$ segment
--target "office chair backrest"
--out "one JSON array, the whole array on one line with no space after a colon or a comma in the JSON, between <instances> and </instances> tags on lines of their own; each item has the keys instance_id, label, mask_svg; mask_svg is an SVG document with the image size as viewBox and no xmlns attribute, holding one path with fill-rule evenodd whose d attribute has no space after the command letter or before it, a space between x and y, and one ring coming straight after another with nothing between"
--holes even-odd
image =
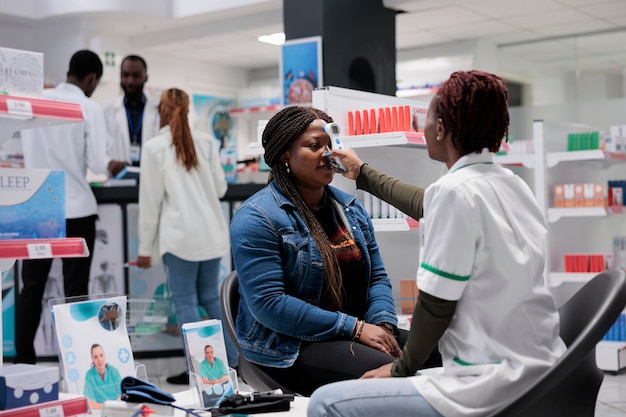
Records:
<instances>
[{"instance_id":1,"label":"office chair backrest","mask_svg":"<svg viewBox=\"0 0 626 417\"><path fill-rule=\"evenodd\" d=\"M597 396L604 375L597 367L595 359L595 347L614 323L626 306L626 276L623 270L609 270L598 274L588 282L559 309L560 319L560 335L568 347L566 352L535 384L522 394L510 400L505 406L493 413L488 417L510 417L525 416L538 417L551 416L586 417L594 415Z\"/></svg>"},{"instance_id":2,"label":"office chair backrest","mask_svg":"<svg viewBox=\"0 0 626 417\"><path fill-rule=\"evenodd\" d=\"M252 388L258 391L274 390L280 388L286 394L295 393L286 387L282 386L255 364L246 360L243 355L241 348L238 342L236 331L236 319L238 311L240 296L238 285L237 271L232 271L227 275L222 284L220 292L221 304L224 325L239 354L238 367L238 373L242 380Z\"/></svg>"}]
</instances>

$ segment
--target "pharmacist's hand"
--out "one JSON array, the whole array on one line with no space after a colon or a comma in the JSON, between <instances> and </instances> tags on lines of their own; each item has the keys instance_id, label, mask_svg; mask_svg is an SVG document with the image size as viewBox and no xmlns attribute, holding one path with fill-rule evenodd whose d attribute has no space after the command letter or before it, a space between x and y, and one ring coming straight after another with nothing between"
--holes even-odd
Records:
<instances>
[{"instance_id":1,"label":"pharmacist's hand","mask_svg":"<svg viewBox=\"0 0 626 417\"><path fill-rule=\"evenodd\" d=\"M392 365L393 367L393 362L381 366L381 367L368 371L362 375L360 379L379 378L385 378L392 377L391 371Z\"/></svg>"},{"instance_id":2,"label":"pharmacist's hand","mask_svg":"<svg viewBox=\"0 0 626 417\"><path fill-rule=\"evenodd\" d=\"M388 354L394 357L399 357L401 352L399 345L393 335L385 329L379 326L367 323L365 323L361 334L358 340L361 343Z\"/></svg>"},{"instance_id":3,"label":"pharmacist's hand","mask_svg":"<svg viewBox=\"0 0 626 417\"><path fill-rule=\"evenodd\" d=\"M339 159L343 163L346 168L347 172L341 174L351 180L356 180L359 174L360 168L364 163L358 156L354 150L350 149L340 150L336 149L332 149L330 153L332 158Z\"/></svg>"},{"instance_id":4,"label":"pharmacist's hand","mask_svg":"<svg viewBox=\"0 0 626 417\"><path fill-rule=\"evenodd\" d=\"M108 169L111 174L112 177L116 176L124 167L125 166L124 162L111 160L108 165Z\"/></svg>"},{"instance_id":5,"label":"pharmacist's hand","mask_svg":"<svg viewBox=\"0 0 626 417\"><path fill-rule=\"evenodd\" d=\"M149 256L138 256L137 259L137 267L142 269L146 269L151 267L151 257Z\"/></svg>"}]
</instances>

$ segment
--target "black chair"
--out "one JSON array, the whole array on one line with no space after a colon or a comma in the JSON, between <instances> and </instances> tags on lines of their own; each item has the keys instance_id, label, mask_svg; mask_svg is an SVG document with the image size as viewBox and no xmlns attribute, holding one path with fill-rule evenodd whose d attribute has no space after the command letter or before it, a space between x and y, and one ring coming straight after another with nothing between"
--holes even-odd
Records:
<instances>
[{"instance_id":1,"label":"black chair","mask_svg":"<svg viewBox=\"0 0 626 417\"><path fill-rule=\"evenodd\" d=\"M238 374L246 384L258 391L274 390L280 388L285 394L295 394L293 391L278 383L261 368L255 364L246 360L243 355L237 339L236 328L236 320L240 297L238 285L237 271L232 271L227 275L222 284L220 292L221 300L221 307L224 325L239 354L238 365Z\"/></svg>"},{"instance_id":2,"label":"black chair","mask_svg":"<svg viewBox=\"0 0 626 417\"><path fill-rule=\"evenodd\" d=\"M625 272L621 270L609 270L598 274L588 282L559 309L560 317L560 335L568 347L566 352L535 384L520 395L510 400L505 406L487 417L515 417L519 416L544 417L550 416L587 417L594 415L597 397L604 375L596 366L595 353L595 346L600 341L617 319L626 306L626 279Z\"/></svg>"}]
</instances>

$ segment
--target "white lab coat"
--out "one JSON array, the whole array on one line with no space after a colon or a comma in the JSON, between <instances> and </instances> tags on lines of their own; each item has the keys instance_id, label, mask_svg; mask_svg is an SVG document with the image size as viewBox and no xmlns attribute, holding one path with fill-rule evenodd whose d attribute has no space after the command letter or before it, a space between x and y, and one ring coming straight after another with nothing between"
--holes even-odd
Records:
<instances>
[{"instance_id":1,"label":"white lab coat","mask_svg":"<svg viewBox=\"0 0 626 417\"><path fill-rule=\"evenodd\" d=\"M97 214L97 202L86 178L88 168L95 174L107 174L109 159L106 154L107 133L103 112L100 106L86 96L80 88L73 84L62 82L56 88L43 90L43 99L79 103L83 113L84 122L67 124L42 128L30 129L21 131L21 137L25 164L25 168L56 169L65 170L66 218L70 219L86 217Z\"/></svg>"},{"instance_id":2,"label":"white lab coat","mask_svg":"<svg viewBox=\"0 0 626 417\"><path fill-rule=\"evenodd\" d=\"M139 219L138 224L139 244L138 255L143 256L160 256L168 252L182 259L194 262L220 258L228 252L230 245L228 226L219 200L227 191L227 184L221 162L218 146L213 138L203 133L192 131L195 148L199 163L197 168L188 171L176 157L169 125L162 128L155 138L144 144L141 159L141 169L139 193Z\"/></svg>"},{"instance_id":3,"label":"white lab coat","mask_svg":"<svg viewBox=\"0 0 626 417\"><path fill-rule=\"evenodd\" d=\"M122 95L106 105L104 108L106 123L109 134L109 140L107 149L109 155L112 160L131 163L130 148L130 139L128 121L124 104L124 98ZM158 112L159 99L151 97L146 94L146 101L142 123L142 145L155 136L159 130L159 110Z\"/></svg>"},{"instance_id":4,"label":"white lab coat","mask_svg":"<svg viewBox=\"0 0 626 417\"><path fill-rule=\"evenodd\" d=\"M443 368L424 370L410 379L428 402L444 416L478 416L488 414L515 395L525 390L564 353L566 348L559 336L559 318L554 300L544 282L544 271L547 231L543 216L530 189L523 180L510 171L493 162L493 154L484 149L482 153L463 156L451 168L449 172L426 189L424 199L424 219L420 221L421 248L417 282L420 290L437 297L458 302L454 318L438 344L443 360Z\"/></svg>"}]
</instances>

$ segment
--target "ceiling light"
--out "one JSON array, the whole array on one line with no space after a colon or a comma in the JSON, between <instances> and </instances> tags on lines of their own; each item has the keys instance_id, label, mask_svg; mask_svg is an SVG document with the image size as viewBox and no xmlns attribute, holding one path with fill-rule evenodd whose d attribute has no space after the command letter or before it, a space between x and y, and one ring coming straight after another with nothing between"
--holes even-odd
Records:
<instances>
[{"instance_id":1,"label":"ceiling light","mask_svg":"<svg viewBox=\"0 0 626 417\"><path fill-rule=\"evenodd\" d=\"M258 37L259 41L275 45L280 45L284 44L285 40L285 34L283 33L274 33L270 35L262 35Z\"/></svg>"}]
</instances>

